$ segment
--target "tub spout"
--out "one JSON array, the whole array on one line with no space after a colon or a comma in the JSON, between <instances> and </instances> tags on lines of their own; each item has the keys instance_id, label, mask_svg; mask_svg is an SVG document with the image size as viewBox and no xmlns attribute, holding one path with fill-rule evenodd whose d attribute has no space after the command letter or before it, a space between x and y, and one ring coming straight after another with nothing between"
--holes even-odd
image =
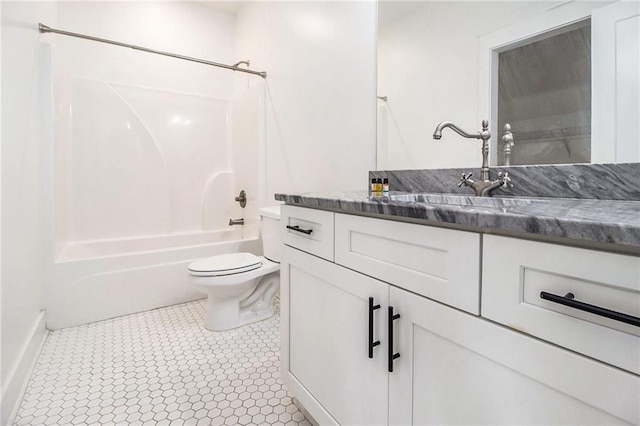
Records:
<instances>
[{"instance_id":1,"label":"tub spout","mask_svg":"<svg viewBox=\"0 0 640 426\"><path fill-rule=\"evenodd\" d=\"M230 219L229 222L229 226L240 225L244 225L244 219L242 218L240 219Z\"/></svg>"}]
</instances>

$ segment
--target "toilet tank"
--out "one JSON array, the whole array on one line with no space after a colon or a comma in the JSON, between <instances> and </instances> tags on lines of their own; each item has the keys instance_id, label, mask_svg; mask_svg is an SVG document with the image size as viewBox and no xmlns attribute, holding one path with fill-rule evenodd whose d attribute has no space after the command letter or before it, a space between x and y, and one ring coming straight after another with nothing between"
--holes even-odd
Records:
<instances>
[{"instance_id":1,"label":"toilet tank","mask_svg":"<svg viewBox=\"0 0 640 426\"><path fill-rule=\"evenodd\" d=\"M261 233L264 257L270 260L278 263L281 261L282 241L281 230L279 225L280 217L280 206L278 206L259 208L259 213L261 221Z\"/></svg>"}]
</instances>

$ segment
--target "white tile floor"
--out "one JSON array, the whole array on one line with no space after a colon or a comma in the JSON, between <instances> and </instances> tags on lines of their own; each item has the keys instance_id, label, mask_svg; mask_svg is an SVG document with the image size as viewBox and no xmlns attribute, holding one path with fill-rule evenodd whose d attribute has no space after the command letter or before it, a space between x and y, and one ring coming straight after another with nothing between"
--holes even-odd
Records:
<instances>
[{"instance_id":1,"label":"white tile floor","mask_svg":"<svg viewBox=\"0 0 640 426\"><path fill-rule=\"evenodd\" d=\"M124 425L228 425L267 424L310 425L292 401L292 396L281 382L279 372L279 319L277 315L267 320L225 332L212 332L203 328L206 300L201 300L76 327L53 331L49 335L16 418L16 425L91 425L95 424Z\"/></svg>"}]
</instances>

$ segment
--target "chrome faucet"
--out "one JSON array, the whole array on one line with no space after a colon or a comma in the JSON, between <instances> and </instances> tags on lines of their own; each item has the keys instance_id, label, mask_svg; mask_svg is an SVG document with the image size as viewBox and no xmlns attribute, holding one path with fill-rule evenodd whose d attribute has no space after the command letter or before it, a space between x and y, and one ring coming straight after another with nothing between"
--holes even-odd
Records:
<instances>
[{"instance_id":1,"label":"chrome faucet","mask_svg":"<svg viewBox=\"0 0 640 426\"><path fill-rule=\"evenodd\" d=\"M241 219L229 219L229 226L242 225L244 225L244 218L239 218Z\"/></svg>"},{"instance_id":2,"label":"chrome faucet","mask_svg":"<svg viewBox=\"0 0 640 426\"><path fill-rule=\"evenodd\" d=\"M442 139L442 130L446 128L450 128L465 138L478 139L482 139L482 165L480 171L480 180L476 181L470 179L472 172L467 175L463 173L460 181L458 187L464 185L474 189L476 196L491 196L491 192L498 187L502 187L513 186L507 172L498 174L498 179L492 181L490 178L490 171L488 163L488 159L489 147L488 142L491 136L488 127L488 119L482 120L482 131L474 134L470 134L461 129L451 122L445 121L439 123L434 132L433 138L437 140Z\"/></svg>"},{"instance_id":3,"label":"chrome faucet","mask_svg":"<svg viewBox=\"0 0 640 426\"><path fill-rule=\"evenodd\" d=\"M235 201L240 203L241 208L245 208L246 206L247 200L247 196L245 190L241 190L238 197L235 197Z\"/></svg>"}]
</instances>

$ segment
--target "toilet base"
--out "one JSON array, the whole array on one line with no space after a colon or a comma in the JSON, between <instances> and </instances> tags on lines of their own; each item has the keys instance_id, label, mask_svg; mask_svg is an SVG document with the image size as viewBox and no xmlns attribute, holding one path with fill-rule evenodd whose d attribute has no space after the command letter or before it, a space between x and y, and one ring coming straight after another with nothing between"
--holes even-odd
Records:
<instances>
[{"instance_id":1,"label":"toilet base","mask_svg":"<svg viewBox=\"0 0 640 426\"><path fill-rule=\"evenodd\" d=\"M237 328L253 323L265 320L272 317L275 313L275 308L270 310L262 313L250 315L245 316L239 320L232 323L225 323L221 324L215 320L209 320L209 314L205 320L205 328L211 331L224 331L233 329Z\"/></svg>"},{"instance_id":2,"label":"toilet base","mask_svg":"<svg viewBox=\"0 0 640 426\"><path fill-rule=\"evenodd\" d=\"M237 328L252 323L264 320L271 317L275 314L275 308L273 304L273 298L279 288L279 272L271 273L257 279L257 285L249 285L249 289L241 298L223 298L217 297L210 292L208 296L207 306L207 310L205 318L205 328L212 331L222 331Z\"/></svg>"}]
</instances>

